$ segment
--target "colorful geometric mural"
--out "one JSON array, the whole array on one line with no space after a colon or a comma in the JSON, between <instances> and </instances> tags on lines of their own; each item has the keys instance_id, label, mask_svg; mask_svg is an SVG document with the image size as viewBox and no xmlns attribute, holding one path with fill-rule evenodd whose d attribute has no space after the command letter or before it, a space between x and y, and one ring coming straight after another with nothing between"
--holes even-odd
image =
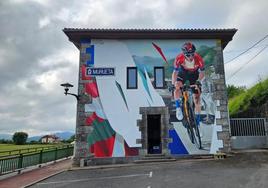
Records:
<instances>
[{"instance_id":1,"label":"colorful geometric mural","mask_svg":"<svg viewBox=\"0 0 268 188\"><path fill-rule=\"evenodd\" d=\"M118 157L136 155L138 154L138 150L134 148L130 148L122 136L114 131L111 126L105 115L101 105L101 101L99 99L99 94L96 81L89 82L84 84L85 93L92 97L92 103L85 105L85 112L92 113L85 119L85 126L92 126L93 130L90 135L88 135L87 141L89 146L90 152L94 154L95 157ZM85 67L82 67L82 78L85 78L85 80L90 80L85 74Z\"/></svg>"},{"instance_id":2,"label":"colorful geometric mural","mask_svg":"<svg viewBox=\"0 0 268 188\"><path fill-rule=\"evenodd\" d=\"M102 157L138 155L137 147L141 146L135 142L141 136L137 126L137 120L142 118L139 112L139 107L168 106L171 114L170 122L173 124L174 129L169 132L170 137L173 142L169 144L169 149L172 154L191 154L214 153L222 146L222 141L217 139L217 132L221 131L221 126L217 126L215 120L219 114L216 109L217 101L213 100L213 79L217 79L219 75L215 74L216 52L217 45L216 40L192 40L187 53L183 51L183 46L190 41L180 40L92 40L90 48L86 50L92 58L90 62L87 62L87 66L102 67L115 67L115 76L105 77L98 77L92 78L85 75L86 67L82 66L82 80L93 80L84 84L85 92L92 96L92 104L85 104L85 111L92 114L86 120L85 125L93 127L93 131L88 138L88 143L91 151L97 157ZM187 128L187 124L183 120L178 118L178 109L183 110L184 99L181 94L179 97L176 92L181 92L177 85L179 82L186 83L186 77L193 86L198 79L201 85L195 88L198 92L191 88L192 105L193 112L191 117L198 127L200 142L202 142L202 147L197 147L193 141ZM126 73L127 67L137 67L138 73L137 81L138 85L137 89L127 89L127 82ZM154 88L155 75L154 74L154 67L164 67L164 76L165 87L160 89ZM185 117L185 110L180 112Z\"/></svg>"}]
</instances>

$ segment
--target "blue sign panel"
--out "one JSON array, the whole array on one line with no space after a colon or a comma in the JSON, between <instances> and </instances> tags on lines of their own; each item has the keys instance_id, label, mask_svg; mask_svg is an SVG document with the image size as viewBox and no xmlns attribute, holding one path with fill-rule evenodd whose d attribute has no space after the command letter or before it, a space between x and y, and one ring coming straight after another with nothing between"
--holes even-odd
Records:
<instances>
[{"instance_id":1,"label":"blue sign panel","mask_svg":"<svg viewBox=\"0 0 268 188\"><path fill-rule=\"evenodd\" d=\"M94 45L89 46L91 47L86 48L86 54L88 55L88 59L86 63L88 67L89 66L95 65L94 64Z\"/></svg>"},{"instance_id":2,"label":"blue sign panel","mask_svg":"<svg viewBox=\"0 0 268 188\"><path fill-rule=\"evenodd\" d=\"M86 71L86 75L89 76L114 76L115 74L115 68L99 68L87 67Z\"/></svg>"}]
</instances>

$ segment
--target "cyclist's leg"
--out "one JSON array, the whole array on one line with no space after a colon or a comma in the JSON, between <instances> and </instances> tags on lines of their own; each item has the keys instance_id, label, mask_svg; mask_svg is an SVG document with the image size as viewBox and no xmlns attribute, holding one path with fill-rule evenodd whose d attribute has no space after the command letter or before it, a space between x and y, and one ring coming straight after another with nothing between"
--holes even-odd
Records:
<instances>
[{"instance_id":1,"label":"cyclist's leg","mask_svg":"<svg viewBox=\"0 0 268 188\"><path fill-rule=\"evenodd\" d=\"M195 108L196 122L199 127L200 124L200 119L201 109L200 94L194 94L194 100Z\"/></svg>"},{"instance_id":2,"label":"cyclist's leg","mask_svg":"<svg viewBox=\"0 0 268 188\"><path fill-rule=\"evenodd\" d=\"M200 123L201 106L201 97L200 99L201 92L201 88L193 88L193 94L194 92L193 99L195 105L195 109L194 110L196 119L196 123L199 127ZM190 84L192 85L196 84L196 82L198 79L199 77L199 73L197 69L195 72L191 73L191 76L189 80L190 80Z\"/></svg>"},{"instance_id":3,"label":"cyclist's leg","mask_svg":"<svg viewBox=\"0 0 268 188\"><path fill-rule=\"evenodd\" d=\"M184 72L182 70L178 72L178 77L176 82L175 83L174 97L175 101L176 109L176 117L178 120L182 120L183 119L183 115L181 105L182 105L181 102L181 97L182 93L181 92L181 88L183 85Z\"/></svg>"},{"instance_id":4,"label":"cyclist's leg","mask_svg":"<svg viewBox=\"0 0 268 188\"><path fill-rule=\"evenodd\" d=\"M183 118L183 114L181 108L181 91L180 89L182 86L183 85L181 81L176 81L175 85L174 96L176 108L176 117L178 120L182 120Z\"/></svg>"}]
</instances>

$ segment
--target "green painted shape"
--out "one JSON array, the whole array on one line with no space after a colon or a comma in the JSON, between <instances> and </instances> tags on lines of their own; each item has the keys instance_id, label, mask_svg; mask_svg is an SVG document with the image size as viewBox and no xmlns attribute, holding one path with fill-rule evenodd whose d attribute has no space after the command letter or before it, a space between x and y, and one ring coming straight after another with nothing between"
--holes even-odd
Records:
<instances>
[{"instance_id":1,"label":"green painted shape","mask_svg":"<svg viewBox=\"0 0 268 188\"><path fill-rule=\"evenodd\" d=\"M121 96L123 99L126 106L127 110L129 110L128 106L124 93L120 84L116 81L115 82L117 87L121 95Z\"/></svg>"},{"instance_id":2,"label":"green painted shape","mask_svg":"<svg viewBox=\"0 0 268 188\"><path fill-rule=\"evenodd\" d=\"M91 134L89 135L87 139L89 146L95 143L96 142L100 141L105 140L111 137L115 134L115 132L110 125L110 124L107 119L102 122L97 121L99 120L94 120L92 124L93 128L93 130Z\"/></svg>"}]
</instances>

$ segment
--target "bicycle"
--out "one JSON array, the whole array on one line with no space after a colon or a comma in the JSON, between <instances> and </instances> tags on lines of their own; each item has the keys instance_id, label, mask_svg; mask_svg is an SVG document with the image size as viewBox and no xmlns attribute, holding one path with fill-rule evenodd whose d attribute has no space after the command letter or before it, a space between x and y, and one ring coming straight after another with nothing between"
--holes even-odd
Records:
<instances>
[{"instance_id":1,"label":"bicycle","mask_svg":"<svg viewBox=\"0 0 268 188\"><path fill-rule=\"evenodd\" d=\"M199 128L196 122L195 113L194 114L195 105L193 99L193 88L197 89L197 90L200 94L200 85L190 85L190 82L188 81L187 80L181 89L182 93L182 106L183 118L182 122L184 126L187 130L187 132L192 143L195 144L198 149L202 149L202 145Z\"/></svg>"}]
</instances>

